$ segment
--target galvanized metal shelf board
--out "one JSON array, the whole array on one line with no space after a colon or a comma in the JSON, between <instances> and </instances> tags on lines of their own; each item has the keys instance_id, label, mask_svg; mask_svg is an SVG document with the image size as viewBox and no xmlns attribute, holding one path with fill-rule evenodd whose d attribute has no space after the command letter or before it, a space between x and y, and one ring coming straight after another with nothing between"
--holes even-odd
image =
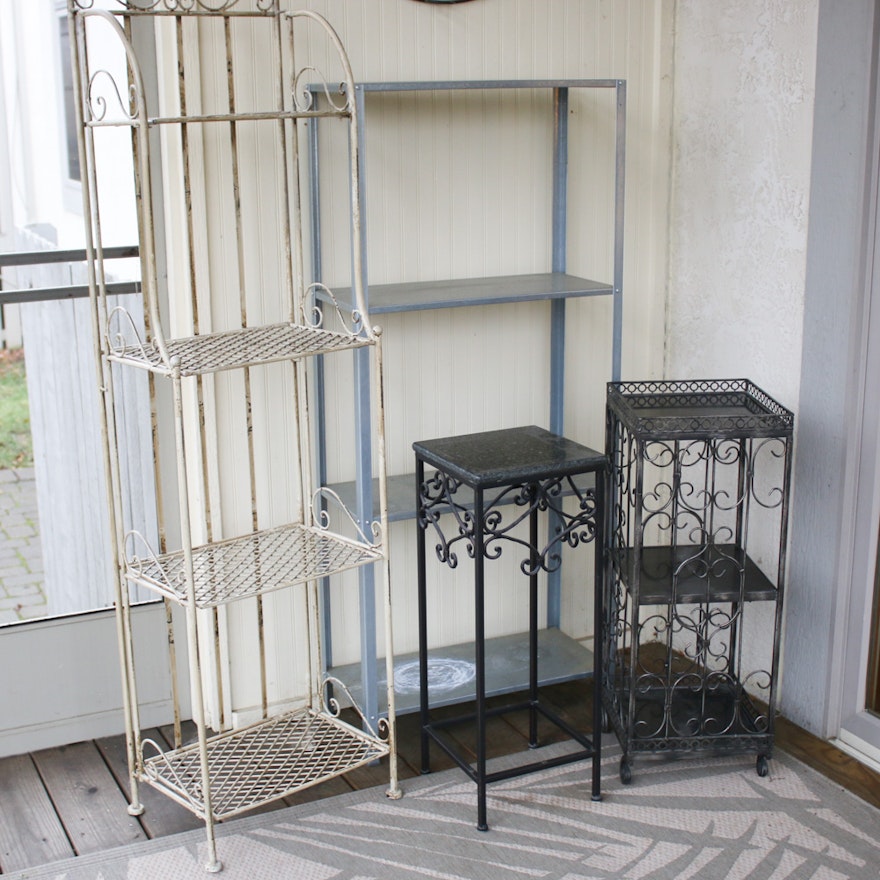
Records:
<instances>
[{"instance_id":1,"label":"galvanized metal shelf board","mask_svg":"<svg viewBox=\"0 0 880 880\"><path fill-rule=\"evenodd\" d=\"M429 655L429 690L432 708L468 702L475 700L474 668L474 642L432 648ZM593 655L591 650L555 627L538 631L539 685L555 684L593 676ZM528 686L528 633L518 633L485 640L487 696L497 696L525 690ZM419 709L419 672L418 653L395 655L395 698L397 714L413 712ZM332 668L330 674L344 683L358 701L362 687L359 663ZM383 674L379 679L380 693L384 693L385 678Z\"/></svg>"},{"instance_id":2,"label":"galvanized metal shelf board","mask_svg":"<svg viewBox=\"0 0 880 880\"><path fill-rule=\"evenodd\" d=\"M196 607L211 607L331 575L382 559L381 552L369 545L354 541L320 528L291 524L193 548L193 573ZM191 604L186 590L185 559L182 551L142 559L133 557L127 561L126 577L183 605Z\"/></svg>"},{"instance_id":3,"label":"galvanized metal shelf board","mask_svg":"<svg viewBox=\"0 0 880 880\"><path fill-rule=\"evenodd\" d=\"M712 545L645 546L640 550L639 605L647 605L677 603L724 603L743 601L775 600L779 597L776 587L741 547L732 544ZM637 552L634 548L627 548L622 551L612 550L612 557L628 590L632 591L636 581L635 572Z\"/></svg>"},{"instance_id":4,"label":"galvanized metal shelf board","mask_svg":"<svg viewBox=\"0 0 880 880\"><path fill-rule=\"evenodd\" d=\"M366 82L356 84L355 88L368 92L436 91L447 90L466 90L574 88L617 88L622 80L603 78L601 79L551 79L473 80L409 81L387 82ZM314 92L323 92L323 85L315 84L309 87Z\"/></svg>"},{"instance_id":5,"label":"galvanized metal shelf board","mask_svg":"<svg viewBox=\"0 0 880 880\"><path fill-rule=\"evenodd\" d=\"M177 361L182 376L199 375L231 369L296 359L361 347L372 344L372 340L355 335L290 323L281 323L206 334L166 341L166 349L171 362ZM110 360L168 375L172 374L172 367L163 357L157 344L128 344L122 349L110 351Z\"/></svg>"},{"instance_id":6,"label":"galvanized metal shelf board","mask_svg":"<svg viewBox=\"0 0 880 880\"><path fill-rule=\"evenodd\" d=\"M302 709L210 738L207 743L212 812L215 819L220 820L285 796L374 761L388 754L388 746L334 717L306 709ZM199 815L205 814L199 747L196 743L179 749L151 756L145 762L144 779Z\"/></svg>"},{"instance_id":7,"label":"galvanized metal shelf board","mask_svg":"<svg viewBox=\"0 0 880 880\"><path fill-rule=\"evenodd\" d=\"M370 285L368 292L370 315L388 313L561 299L595 296L610 296L614 293L612 285L559 272L507 276L498 276ZM351 301L351 290L339 289L336 296L343 302Z\"/></svg>"}]
</instances>

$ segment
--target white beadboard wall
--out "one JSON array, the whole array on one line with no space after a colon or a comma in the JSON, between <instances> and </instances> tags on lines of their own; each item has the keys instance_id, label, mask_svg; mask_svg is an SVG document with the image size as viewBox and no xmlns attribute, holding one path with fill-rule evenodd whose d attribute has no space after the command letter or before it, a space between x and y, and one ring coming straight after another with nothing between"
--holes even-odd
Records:
<instances>
[{"instance_id":1,"label":"white beadboard wall","mask_svg":"<svg viewBox=\"0 0 880 880\"><path fill-rule=\"evenodd\" d=\"M676 42L672 202L675 207L669 242L670 282L665 374L668 378L749 377L786 407L797 410L801 391L815 89L819 0L728 0L720 10L699 0L678 0L676 11ZM793 531L792 547L802 543L822 559L806 566L791 551L789 585L786 629L783 669L786 693L793 687L811 703L820 692L827 647L816 621L830 621L833 575L816 574L838 550L825 551L813 521L801 538ZM773 608L762 609L749 627L756 642L769 643L774 627ZM753 558L773 559L773 531L751 528ZM795 414L795 441L800 458L805 426L810 439L822 435L815 418ZM829 477L817 483L822 501L793 507L793 518L818 508L827 513ZM815 723L791 700L785 713L809 727ZM822 360L822 382L835 375L833 360ZM801 467L811 472L820 456L816 456ZM845 321L846 310L842 304L834 320ZM799 662L788 662L790 645ZM831 410L823 399L822 418ZM846 15L857 17L856 5Z\"/></svg>"},{"instance_id":2,"label":"white beadboard wall","mask_svg":"<svg viewBox=\"0 0 880 880\"><path fill-rule=\"evenodd\" d=\"M326 16L343 40L357 81L571 78L626 79L628 88L623 378L655 378L662 370L670 145L673 1L485 0L447 5L401 0L312 0L303 5ZM366 112L367 256L371 283L546 271L550 268L552 116L547 92L517 92L368 95ZM384 332L389 473L411 472L413 440L549 421L549 311L546 303L381 315ZM252 377L253 466L248 470L248 440L239 376L219 376L204 382L205 447L191 450L194 462L205 456L210 480L191 491L211 498L211 521L199 525L216 539L250 525L252 496L261 527L288 520L300 494L289 424L278 417L294 388L281 369ZM614 90L572 94L570 120L568 272L605 281L612 280ZM260 141L251 142L245 130L238 145L246 157L241 188L257 194L242 210L262 259L243 274L249 281L244 303L239 303L234 237L224 232L230 247L207 255L196 269L200 329L236 326L244 307L250 320L271 319L276 310L273 246L278 208ZM567 304L565 434L598 449L604 444L604 384L611 376L611 302L587 299ZM347 285L349 277L348 218L343 135L322 122L323 280ZM284 685L292 663L298 681L306 681L301 595L273 597L266 605L270 705L301 697ZM224 610L220 616L225 708L245 713L259 701L250 672L256 655L254 608ZM455 572L429 561L433 645L472 639L472 584L466 558ZM417 649L414 522L393 524L390 538L396 652ZM330 359L328 374L328 452L331 479L352 478L351 365ZM526 581L510 551L490 566L487 633L499 635L526 628ZM564 570L562 628L579 639L592 635L592 550ZM332 588L333 662L353 662L359 657L356 576L350 574ZM199 54L205 65L201 99L207 107L223 82L218 75L218 34L188 34L184 52ZM231 168L227 147L207 136L195 173L221 181ZM266 81L258 39L235 48L237 68L256 84ZM298 41L299 62L328 67L325 43ZM194 206L207 225L227 222L229 206L209 195L208 204ZM186 289L189 265L174 252L173 232L169 242L171 270ZM182 302L173 319L179 329L193 321L191 305ZM175 55L174 43L159 36L167 62ZM168 215L169 230L179 229L185 217Z\"/></svg>"}]
</instances>

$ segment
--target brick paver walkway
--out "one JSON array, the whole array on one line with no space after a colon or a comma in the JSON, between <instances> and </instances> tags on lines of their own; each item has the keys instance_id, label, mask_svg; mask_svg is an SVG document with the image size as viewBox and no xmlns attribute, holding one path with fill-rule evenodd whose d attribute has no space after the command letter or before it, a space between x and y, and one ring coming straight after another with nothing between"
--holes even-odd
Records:
<instances>
[{"instance_id":1,"label":"brick paver walkway","mask_svg":"<svg viewBox=\"0 0 880 880\"><path fill-rule=\"evenodd\" d=\"M43 568L39 529L34 468L0 470L0 625L22 620L45 616L47 612L46 598L43 589Z\"/></svg>"}]
</instances>

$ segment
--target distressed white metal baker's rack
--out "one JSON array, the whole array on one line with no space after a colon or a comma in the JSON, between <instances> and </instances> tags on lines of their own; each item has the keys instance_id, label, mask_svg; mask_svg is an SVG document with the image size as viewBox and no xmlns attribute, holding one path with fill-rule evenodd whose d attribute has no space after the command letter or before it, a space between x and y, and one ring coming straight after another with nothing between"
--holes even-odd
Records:
<instances>
[{"instance_id":1,"label":"distressed white metal baker's rack","mask_svg":"<svg viewBox=\"0 0 880 880\"><path fill-rule=\"evenodd\" d=\"M382 758L388 758L391 796L400 796L396 772L380 331L370 324L362 288L362 230L358 198L358 130L353 76L343 47L329 23L311 11L283 12L277 0L115 0L104 10L89 0L69 0L89 266L114 544L111 550L118 569L117 611L131 789L131 813L141 811L138 783L147 782L199 815L207 824L209 871L219 870L213 823ZM310 405L312 360L347 353L366 369L379 491L377 513L359 521L334 492L316 483ZM300 199L299 143L306 121L320 116L347 126L351 161L346 174L351 214L352 312L345 315L326 285L306 281ZM387 712L381 718L365 716L344 684L326 673L322 657L322 602L317 582L350 569L375 566L383 585ZM177 682L175 622L183 620L195 741L184 745L175 688L175 747L165 751L141 733L130 589L141 586L165 598L173 684ZM103 266L104 249L113 234L102 225L102 205L113 196L102 184L101 162L119 159L100 140L108 130L128 132L137 199L143 316L114 309ZM125 473L118 450L127 441L118 412L126 406L116 377L134 368L149 382L155 471L151 478ZM127 497L142 485L155 485L159 520L155 537L134 533L126 523ZM237 652L254 669L256 705L237 705L230 667ZM224 432L240 430L243 454L227 473L217 451ZM320 109L307 87L318 81L325 84ZM283 659L296 655L286 686ZM245 648L232 649L233 629ZM313 55L332 68L320 73Z\"/></svg>"}]
</instances>

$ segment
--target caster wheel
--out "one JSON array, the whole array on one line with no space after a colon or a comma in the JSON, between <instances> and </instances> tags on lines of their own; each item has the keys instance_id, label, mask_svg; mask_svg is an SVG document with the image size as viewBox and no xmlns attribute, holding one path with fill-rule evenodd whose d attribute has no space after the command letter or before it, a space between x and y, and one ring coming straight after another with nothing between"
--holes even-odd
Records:
<instances>
[{"instance_id":1,"label":"caster wheel","mask_svg":"<svg viewBox=\"0 0 880 880\"><path fill-rule=\"evenodd\" d=\"M629 785L632 780L632 772L630 764L625 758L621 758L619 772L621 782L625 785Z\"/></svg>"},{"instance_id":2,"label":"caster wheel","mask_svg":"<svg viewBox=\"0 0 880 880\"><path fill-rule=\"evenodd\" d=\"M607 711L602 710L601 719L601 729L603 733L607 734L612 731L612 726L610 716Z\"/></svg>"},{"instance_id":3,"label":"caster wheel","mask_svg":"<svg viewBox=\"0 0 880 880\"><path fill-rule=\"evenodd\" d=\"M763 755L758 755L756 763L756 771L758 776L762 778L766 777L769 772L768 761L767 757Z\"/></svg>"}]
</instances>

